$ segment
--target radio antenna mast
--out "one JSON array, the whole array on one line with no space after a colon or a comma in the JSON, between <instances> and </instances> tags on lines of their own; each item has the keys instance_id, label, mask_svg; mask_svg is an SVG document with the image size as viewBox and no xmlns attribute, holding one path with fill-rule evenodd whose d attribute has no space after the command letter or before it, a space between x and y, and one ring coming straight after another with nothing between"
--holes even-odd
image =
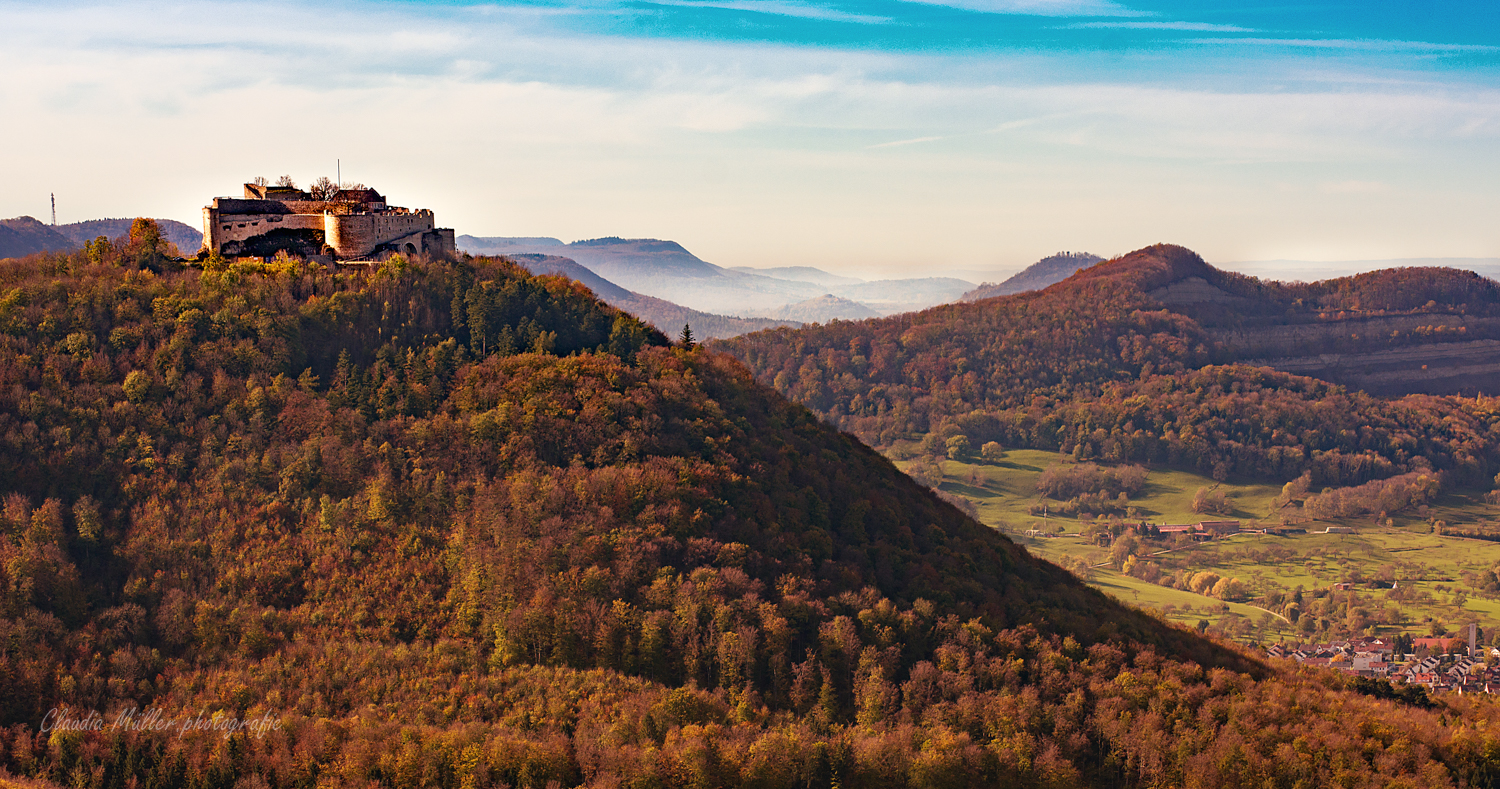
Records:
<instances>
[{"instance_id":1,"label":"radio antenna mast","mask_svg":"<svg viewBox=\"0 0 1500 789\"><path fill-rule=\"evenodd\" d=\"M52 226L56 227L57 223L55 197L55 193L50 193L51 201L51 212Z\"/></svg>"}]
</instances>

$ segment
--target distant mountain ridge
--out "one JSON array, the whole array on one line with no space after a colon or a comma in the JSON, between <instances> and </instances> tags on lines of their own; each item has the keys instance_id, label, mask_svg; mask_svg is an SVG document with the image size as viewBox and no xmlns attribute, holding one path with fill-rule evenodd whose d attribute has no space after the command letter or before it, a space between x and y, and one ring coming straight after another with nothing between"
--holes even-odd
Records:
<instances>
[{"instance_id":1,"label":"distant mountain ridge","mask_svg":"<svg viewBox=\"0 0 1500 789\"><path fill-rule=\"evenodd\" d=\"M1038 261L1000 283L985 283L961 296L960 301L968 302L1045 288L1067 278L1079 270L1101 263L1105 259L1087 252L1061 252Z\"/></svg>"},{"instance_id":2,"label":"distant mountain ridge","mask_svg":"<svg viewBox=\"0 0 1500 789\"><path fill-rule=\"evenodd\" d=\"M673 337L685 325L689 325L697 337L704 339L723 339L752 331L783 326L797 326L800 322L759 317L746 318L705 313L666 301L627 290L605 279L572 259L560 256L525 253L504 256L535 274L551 274L565 276L584 284L602 301L631 313Z\"/></svg>"},{"instance_id":3,"label":"distant mountain ridge","mask_svg":"<svg viewBox=\"0 0 1500 789\"><path fill-rule=\"evenodd\" d=\"M860 278L835 275L817 268L808 266L795 266L764 268L758 268L746 266L738 266L728 269L738 272L794 281L809 282L817 284L833 286L852 285L867 282Z\"/></svg>"},{"instance_id":4,"label":"distant mountain ridge","mask_svg":"<svg viewBox=\"0 0 1500 789\"><path fill-rule=\"evenodd\" d=\"M829 294L860 303L878 315L906 312L952 301L973 288L973 282L943 277L866 281L834 275L813 267L724 268L698 258L677 242L657 239L594 238L565 244L550 237L481 237L466 235L458 237L458 247L472 254L508 255L521 254L546 254L567 256L608 280L635 293L644 294L711 314L772 314L777 310Z\"/></svg>"},{"instance_id":5,"label":"distant mountain ridge","mask_svg":"<svg viewBox=\"0 0 1500 789\"><path fill-rule=\"evenodd\" d=\"M509 255L533 253L566 256L624 289L676 303L701 312L721 315L765 311L821 295L828 289L811 283L797 282L729 270L701 260L676 242L656 239L629 239L606 237L563 243L553 238L479 237L465 235L458 238L458 247L473 254Z\"/></svg>"}]
</instances>

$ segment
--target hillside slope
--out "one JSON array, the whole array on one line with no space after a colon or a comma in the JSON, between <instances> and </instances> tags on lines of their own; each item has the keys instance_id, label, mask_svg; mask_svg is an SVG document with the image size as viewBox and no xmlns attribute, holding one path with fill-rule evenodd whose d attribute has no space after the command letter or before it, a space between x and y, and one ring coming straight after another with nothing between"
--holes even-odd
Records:
<instances>
[{"instance_id":1,"label":"hillside slope","mask_svg":"<svg viewBox=\"0 0 1500 789\"><path fill-rule=\"evenodd\" d=\"M1295 785L1476 782L1498 765L1493 708L1461 698L1435 708L1355 693L1339 679L1274 668L1111 601L934 497L874 452L763 387L727 355L681 348L562 277L534 276L503 260L389 261L369 272L338 272L289 260L153 273L113 250L0 263L0 585L7 649L0 652L0 768L71 785L369 785L954 786ZM275 731L40 731L43 715L61 703L115 720L130 707L278 722Z\"/></svg>"},{"instance_id":2,"label":"hillside slope","mask_svg":"<svg viewBox=\"0 0 1500 789\"><path fill-rule=\"evenodd\" d=\"M0 565L6 633L0 767L92 787L132 780L169 787L249 777L280 786L338 773L353 781L414 771L400 782L459 786L460 779L522 784L663 778L666 784L748 782L759 768L836 769L856 784L911 780L910 747L886 734L917 723L944 737L954 705L988 698L997 725L1025 684L1048 688L1028 705L1059 705L1090 676L1160 668L1160 653L1263 675L1266 667L1109 600L924 491L880 457L757 385L727 356L678 348L561 278L536 278L500 260L418 264L397 257L365 276L287 261L151 274L107 250L0 265L0 481ZM1105 784L1119 769L1098 759L1112 714L1078 709L1085 736L1025 722L1026 753L988 759L959 740L925 749L988 781L1056 775ZM129 706L276 716L283 729L265 736L130 730L45 736L36 726L58 702L115 716ZM1213 693L1201 667L1173 663L1172 675ZM690 756L699 746L728 753L704 766ZM751 746L781 755L768 760L744 757Z\"/></svg>"}]
</instances>

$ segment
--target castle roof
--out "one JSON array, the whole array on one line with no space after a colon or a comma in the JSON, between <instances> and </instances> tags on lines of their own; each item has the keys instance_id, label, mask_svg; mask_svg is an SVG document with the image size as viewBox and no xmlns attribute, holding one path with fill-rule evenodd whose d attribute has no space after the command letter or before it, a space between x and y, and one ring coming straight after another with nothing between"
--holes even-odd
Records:
<instances>
[{"instance_id":1,"label":"castle roof","mask_svg":"<svg viewBox=\"0 0 1500 789\"><path fill-rule=\"evenodd\" d=\"M295 187L246 183L244 187L244 197L248 199L264 199L288 201L305 201L311 199L308 193Z\"/></svg>"},{"instance_id":2,"label":"castle roof","mask_svg":"<svg viewBox=\"0 0 1500 789\"><path fill-rule=\"evenodd\" d=\"M372 188L361 188L357 189L339 189L330 199L330 201L372 203L385 203L385 198Z\"/></svg>"}]
</instances>

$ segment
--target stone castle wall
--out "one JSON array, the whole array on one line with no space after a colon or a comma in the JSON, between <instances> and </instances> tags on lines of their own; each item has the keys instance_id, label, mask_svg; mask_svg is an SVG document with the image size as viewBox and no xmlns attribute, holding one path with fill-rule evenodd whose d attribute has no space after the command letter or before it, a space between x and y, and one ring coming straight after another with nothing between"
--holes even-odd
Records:
<instances>
[{"instance_id":1,"label":"stone castle wall","mask_svg":"<svg viewBox=\"0 0 1500 789\"><path fill-rule=\"evenodd\" d=\"M435 254L456 254L453 230L436 228L434 213L427 209L411 210L387 206L384 202L364 204L341 201L279 200L251 198L217 198L204 211L204 251L220 251L226 255L249 254L246 250L256 247L275 246L295 234L299 247L310 243L325 247L340 259L361 259L387 252ZM262 238L279 230L296 231Z\"/></svg>"},{"instance_id":2,"label":"stone castle wall","mask_svg":"<svg viewBox=\"0 0 1500 789\"><path fill-rule=\"evenodd\" d=\"M325 239L341 258L360 258L373 254L379 247L433 231L435 222L431 211L416 211L404 214L377 214L329 215L325 217ZM414 242L408 240L403 243L412 243L414 253L423 251L420 239Z\"/></svg>"},{"instance_id":3,"label":"stone castle wall","mask_svg":"<svg viewBox=\"0 0 1500 789\"><path fill-rule=\"evenodd\" d=\"M244 242L277 229L288 229L324 231L324 217L319 215L268 213L223 213L212 207L204 208L204 249L222 250L224 245L236 242Z\"/></svg>"}]
</instances>

